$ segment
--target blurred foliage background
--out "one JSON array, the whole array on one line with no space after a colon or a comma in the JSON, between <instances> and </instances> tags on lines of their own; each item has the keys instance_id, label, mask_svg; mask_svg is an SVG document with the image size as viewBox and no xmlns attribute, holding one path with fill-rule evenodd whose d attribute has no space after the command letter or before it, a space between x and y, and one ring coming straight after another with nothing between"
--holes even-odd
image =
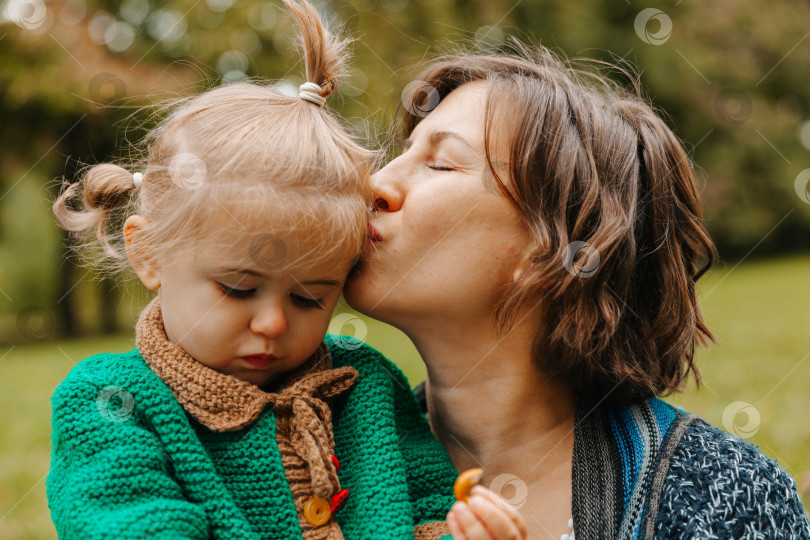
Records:
<instances>
[{"instance_id":1,"label":"blurred foliage background","mask_svg":"<svg viewBox=\"0 0 810 540\"><path fill-rule=\"evenodd\" d=\"M725 260L778 255L810 249L810 199L807 189L810 141L810 85L805 81L810 60L810 3L746 0L684 1L656 6L621 0L319 0L323 14L357 39L349 75L331 106L373 135L387 129L401 93L423 58L460 42L496 50L510 34L551 47L568 56L620 61L639 72L646 93L690 149L705 203L706 222ZM292 43L295 27L279 3L259 0L126 0L122 2L81 0L2 0L0 17L0 344L117 331L132 321L119 308L121 288L82 269L66 256L66 237L55 227L48 209L61 177L75 181L78 166L122 157L155 121L151 104L250 76L277 80L281 88L292 92L301 82L302 65ZM94 297L80 302L82 288L91 288Z\"/></svg>"},{"instance_id":2,"label":"blurred foliage background","mask_svg":"<svg viewBox=\"0 0 810 540\"><path fill-rule=\"evenodd\" d=\"M754 391L768 403L749 397L764 425L754 441L804 484L810 467L807 382L810 346L806 277L810 267L810 212L810 84L810 2L741 0L642 2L634 0L314 0L325 16L355 37L353 62L338 96L328 102L374 144L390 124L403 88L415 77L419 61L461 43L498 51L507 35L544 44L566 55L624 63L639 73L646 94L663 113L689 150L704 200L706 221L725 263L701 290L716 291L704 307L726 345L707 354L709 392L688 394L682 403L733 432L735 423L722 419L730 404ZM75 180L81 165L123 158L155 121L153 104L252 76L274 80L282 91L296 92L304 69L292 43L295 27L278 0L0 0L0 398L4 411L0 441L0 537L51 537L41 477L47 470L47 399L55 385L82 355L130 346L132 325L148 296L135 281L100 277L68 256L69 240L55 225L49 209L62 179ZM400 361L415 383L425 374L405 336L366 320L369 341ZM22 427L28 417L36 427L28 437Z\"/></svg>"}]
</instances>

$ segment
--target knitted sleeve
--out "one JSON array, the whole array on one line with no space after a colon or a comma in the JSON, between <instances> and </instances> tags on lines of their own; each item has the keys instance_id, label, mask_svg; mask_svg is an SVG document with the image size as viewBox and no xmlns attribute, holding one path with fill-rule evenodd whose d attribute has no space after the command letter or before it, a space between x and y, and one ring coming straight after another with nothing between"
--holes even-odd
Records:
<instances>
[{"instance_id":1,"label":"knitted sleeve","mask_svg":"<svg viewBox=\"0 0 810 540\"><path fill-rule=\"evenodd\" d=\"M336 432L336 444L345 438L344 448L352 450L346 457L347 466L341 468L342 478L348 478L353 468L363 467L376 486L384 490L390 506L397 500L397 508L410 513L407 520L411 528L415 525L417 530L400 530L402 537L435 539L447 534L444 520L453 502L453 484L457 474L443 448L434 437L405 376L398 367L374 349L358 341L341 336L326 336L336 365L351 365L357 369L359 377L350 399L337 421L341 433ZM355 488L347 504L354 504L365 495ZM353 537L353 524L343 523L346 538ZM394 538L391 532L386 535L356 536L366 538ZM364 454L367 458L363 464L359 460ZM362 524L365 532L369 526Z\"/></svg>"},{"instance_id":2,"label":"knitted sleeve","mask_svg":"<svg viewBox=\"0 0 810 540\"><path fill-rule=\"evenodd\" d=\"M810 539L810 526L794 481L775 461L765 456L756 448L736 437L708 425L701 421L696 421L685 434L672 459L669 472L664 483L656 528L656 538L775 538Z\"/></svg>"},{"instance_id":3,"label":"knitted sleeve","mask_svg":"<svg viewBox=\"0 0 810 540\"><path fill-rule=\"evenodd\" d=\"M60 539L159 538L203 539L209 537L209 527L205 513L200 507L185 500L181 489L171 476L172 467L156 437L146 426L132 395L122 388L108 383L111 377L99 370L83 369L86 359L56 390L52 398L52 462L46 485L51 516Z\"/></svg>"},{"instance_id":4,"label":"knitted sleeve","mask_svg":"<svg viewBox=\"0 0 810 540\"><path fill-rule=\"evenodd\" d=\"M415 524L438 521L443 522L453 503L453 485L458 474L450 462L445 450L432 434L429 424L404 374L395 365L391 374L395 381L395 404L400 448L408 464L408 476L409 488L416 515Z\"/></svg>"}]
</instances>

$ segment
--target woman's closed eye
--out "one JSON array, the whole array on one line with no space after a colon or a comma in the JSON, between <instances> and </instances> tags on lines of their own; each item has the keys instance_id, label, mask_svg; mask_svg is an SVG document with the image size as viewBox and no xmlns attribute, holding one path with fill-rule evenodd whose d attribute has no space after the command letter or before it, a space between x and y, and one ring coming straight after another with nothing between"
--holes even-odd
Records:
<instances>
[{"instance_id":1,"label":"woman's closed eye","mask_svg":"<svg viewBox=\"0 0 810 540\"><path fill-rule=\"evenodd\" d=\"M434 163L428 163L428 168L429 168L436 171L452 171L453 169L454 168L446 164Z\"/></svg>"}]
</instances>

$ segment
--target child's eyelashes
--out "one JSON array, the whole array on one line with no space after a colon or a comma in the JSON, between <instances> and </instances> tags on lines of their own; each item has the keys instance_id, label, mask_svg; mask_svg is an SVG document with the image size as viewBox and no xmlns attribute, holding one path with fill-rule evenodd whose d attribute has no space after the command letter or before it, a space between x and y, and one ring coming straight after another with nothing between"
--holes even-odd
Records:
<instances>
[{"instance_id":1,"label":"child's eyelashes","mask_svg":"<svg viewBox=\"0 0 810 540\"><path fill-rule=\"evenodd\" d=\"M257 289L240 289L229 287L221 283L218 284L220 289L225 295L229 297L243 299L252 297L255 293Z\"/></svg>"},{"instance_id":2,"label":"child's eyelashes","mask_svg":"<svg viewBox=\"0 0 810 540\"><path fill-rule=\"evenodd\" d=\"M325 309L323 302L323 300L293 293L290 293L289 297L295 305L305 308L310 308ZM239 289L228 286L218 282L218 286L222 293L229 297L237 299L245 299L253 297L257 290L256 288L250 289Z\"/></svg>"},{"instance_id":3,"label":"child's eyelashes","mask_svg":"<svg viewBox=\"0 0 810 540\"><path fill-rule=\"evenodd\" d=\"M305 296L294 294L290 294L291 298L293 302L302 307L311 308L326 309L321 300L312 298Z\"/></svg>"}]
</instances>

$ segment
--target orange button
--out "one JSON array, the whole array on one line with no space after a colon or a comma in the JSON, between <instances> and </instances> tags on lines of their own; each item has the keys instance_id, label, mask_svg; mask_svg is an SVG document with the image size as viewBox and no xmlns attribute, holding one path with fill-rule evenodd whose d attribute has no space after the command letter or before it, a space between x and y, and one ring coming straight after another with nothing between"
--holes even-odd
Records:
<instances>
[{"instance_id":1,"label":"orange button","mask_svg":"<svg viewBox=\"0 0 810 540\"><path fill-rule=\"evenodd\" d=\"M329 502L322 498L318 497L312 497L303 505L303 513L306 520L313 525L318 526L322 525L329 521L331 514Z\"/></svg>"}]
</instances>

